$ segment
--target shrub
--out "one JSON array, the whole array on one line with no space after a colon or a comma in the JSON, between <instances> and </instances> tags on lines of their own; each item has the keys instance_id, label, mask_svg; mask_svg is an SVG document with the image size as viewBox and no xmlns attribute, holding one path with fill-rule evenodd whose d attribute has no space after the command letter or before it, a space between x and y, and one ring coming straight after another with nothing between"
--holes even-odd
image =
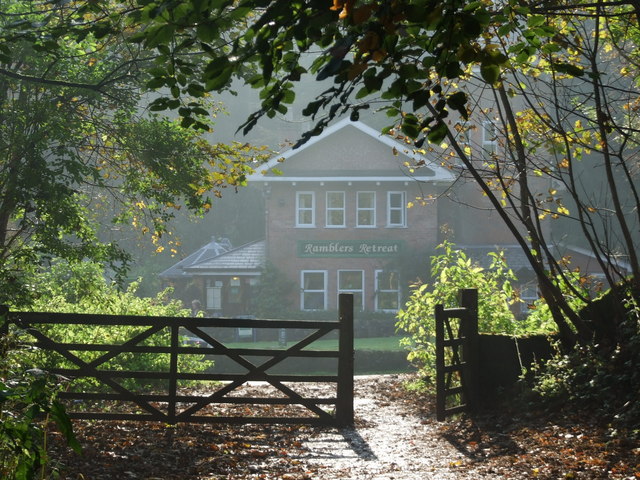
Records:
<instances>
[{"instance_id":1,"label":"shrub","mask_svg":"<svg viewBox=\"0 0 640 480\"><path fill-rule=\"evenodd\" d=\"M76 295L71 303L64 290L56 285L51 285L51 296L43 296L31 305L30 310L37 311L95 314L183 317L188 317L191 311L183 308L181 303L175 300L169 301L170 289L161 292L154 298L136 296L137 282L132 283L126 291L119 291L115 285L102 282L93 283L85 279L84 284L89 286L81 297ZM71 343L100 343L116 345L120 344L149 328L144 326L46 325L46 334L55 340ZM129 353L123 352L110 360L104 367L114 370L147 371L168 371L170 359L168 354L146 353ZM204 360L203 355L181 355L179 359L179 369L193 372L204 371L213 365L212 361ZM57 355L48 353L39 357L38 366L43 368L62 367L69 366L68 362ZM170 329L164 329L140 343L145 345L169 346L171 339ZM156 382L143 382L123 379L123 385L129 388L152 388ZM76 352L83 361L91 361L101 353L98 352ZM80 267L80 272L87 273L87 267ZM57 271L52 271L52 278L58 278ZM70 284L76 283L71 279Z\"/></svg>"},{"instance_id":2,"label":"shrub","mask_svg":"<svg viewBox=\"0 0 640 480\"><path fill-rule=\"evenodd\" d=\"M542 366L537 365L533 389L543 401L551 404L570 405L580 408L588 407L612 425L613 431L626 430L636 437L640 437L640 404L637 400L640 396L640 320L640 309L631 296L626 301L627 315L620 326L621 342L614 346L595 344L587 344L577 345L572 351L564 352L558 347L555 355Z\"/></svg>"},{"instance_id":3,"label":"shrub","mask_svg":"<svg viewBox=\"0 0 640 480\"><path fill-rule=\"evenodd\" d=\"M46 373L46 368L67 366L61 358L28 346L30 338L26 332L14 331L1 337L0 367L0 478L19 479L44 478L47 462L45 433L49 422L54 422L74 449L80 449L73 435L71 424L57 395L62 385L57 378ZM140 298L135 295L137 283L133 284L124 292L104 280L102 267L89 263L70 265L65 262L53 262L50 268L29 278L33 295L29 299L30 303L16 302L14 309L55 312L165 316L186 316L190 313L177 302L167 302L168 290L153 298ZM120 343L134 336L142 327L106 327L66 325L50 325L47 334L61 341L82 343L87 340L100 339L101 343ZM147 371L168 370L169 360L167 355L142 354L138 355L119 355L110 362L109 368ZM182 360L181 368L199 371L209 368L213 362L203 361L203 356L193 355ZM152 338L156 345L169 345L170 336L168 331ZM75 352L84 359L89 360L88 352ZM0 322L4 328L6 318L2 317Z\"/></svg>"},{"instance_id":4,"label":"shrub","mask_svg":"<svg viewBox=\"0 0 640 480\"><path fill-rule=\"evenodd\" d=\"M517 293L511 284L517 279L505 262L501 252L490 252L491 263L486 269L474 262L462 251L454 248L452 243L445 241L435 249L443 253L431 257L431 272L432 284L419 284L413 286L413 291L406 305L398 314L397 328L410 334L403 342L409 352L408 359L418 367L422 375L433 378L435 365L435 326L434 313L436 304L442 304L445 308L458 307L459 289L474 288L478 290L479 330L485 333L521 334L526 333L539 333L539 324L523 322L515 318L511 310L512 305L520 301Z\"/></svg>"},{"instance_id":5,"label":"shrub","mask_svg":"<svg viewBox=\"0 0 640 480\"><path fill-rule=\"evenodd\" d=\"M60 382L54 377L39 369L26 369L22 361L24 353L12 335L3 335L0 339L2 343L0 347L0 478L11 480L29 480L33 478L44 478L48 462L46 438L47 424L52 421L62 433L70 446L76 451L80 452L80 446L74 436L71 423L62 405L57 398L57 394L61 387Z\"/></svg>"}]
</instances>

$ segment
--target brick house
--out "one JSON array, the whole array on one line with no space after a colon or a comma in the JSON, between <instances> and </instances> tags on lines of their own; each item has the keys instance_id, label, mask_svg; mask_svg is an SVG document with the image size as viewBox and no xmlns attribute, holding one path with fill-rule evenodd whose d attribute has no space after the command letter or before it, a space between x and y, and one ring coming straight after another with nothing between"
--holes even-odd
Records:
<instances>
[{"instance_id":1,"label":"brick house","mask_svg":"<svg viewBox=\"0 0 640 480\"><path fill-rule=\"evenodd\" d=\"M435 246L439 238L438 196L455 178L449 171L407 151L407 147L363 123L341 120L300 147L273 158L249 179L250 188L260 188L263 192L266 221L265 237L253 243L222 251L217 255L193 254L159 275L182 291L189 285L189 296L203 300L202 305L209 313L227 315L249 314L246 300L259 280L260 266L268 262L284 274L295 287L285 301L291 308L304 311L337 309L337 296L342 292L355 294L356 309L366 311L396 312L408 290L399 265L420 263L427 269L428 259L425 255L416 260L415 255ZM411 208L411 203L428 196L434 199L427 204ZM209 244L202 248L211 253L215 249Z\"/></svg>"},{"instance_id":2,"label":"brick house","mask_svg":"<svg viewBox=\"0 0 640 480\"><path fill-rule=\"evenodd\" d=\"M500 249L519 278L523 297L528 304L537 298L537 285L524 254L497 216L471 183L457 185L451 190L456 174L425 157L416 155L405 145L360 122L344 119L332 125L300 147L273 158L249 179L249 188L260 189L264 201L265 237L237 247L214 240L161 274L164 281L175 285L185 303L197 298L209 314L228 316L253 314L249 302L266 263L272 265L294 286L282 301L291 311L337 310L338 293L354 293L356 309L366 312L397 312L409 292L409 283L418 276L427 277L429 268L429 254L442 239L440 227L446 223L453 231L455 244L481 265L487 262L487 253ZM585 254L567 246L565 252L583 272L599 272Z\"/></svg>"},{"instance_id":3,"label":"brick house","mask_svg":"<svg viewBox=\"0 0 640 480\"><path fill-rule=\"evenodd\" d=\"M342 120L302 146L272 160L258 173L250 178L250 183L263 187L266 216L266 258L298 286L289 299L291 305L302 310L336 310L338 293L354 293L356 309L366 311L397 311L403 294L402 273L397 266L414 253L436 245L439 233L437 196L454 179L449 171L412 154L401 144L362 123ZM413 202L428 195L435 199L429 204L408 208Z\"/></svg>"}]
</instances>

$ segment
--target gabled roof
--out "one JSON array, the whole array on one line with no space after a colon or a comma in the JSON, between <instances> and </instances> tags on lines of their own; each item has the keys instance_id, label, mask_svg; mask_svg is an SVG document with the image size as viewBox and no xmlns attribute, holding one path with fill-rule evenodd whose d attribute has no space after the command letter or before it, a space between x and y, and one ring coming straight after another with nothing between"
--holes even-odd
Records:
<instances>
[{"instance_id":1,"label":"gabled roof","mask_svg":"<svg viewBox=\"0 0 640 480\"><path fill-rule=\"evenodd\" d=\"M232 249L230 241L226 238L220 238L212 237L212 240L194 252L158 275L162 278L179 278L185 276L184 269L188 267L218 256Z\"/></svg>"},{"instance_id":2,"label":"gabled roof","mask_svg":"<svg viewBox=\"0 0 640 480\"><path fill-rule=\"evenodd\" d=\"M515 272L526 270L533 270L525 253L520 245L514 244L493 244L491 245L457 245L456 248L465 252L467 256L479 264L482 268L488 268L493 260L489 254L495 252L502 252L506 263L511 270Z\"/></svg>"},{"instance_id":3,"label":"gabled roof","mask_svg":"<svg viewBox=\"0 0 640 480\"><path fill-rule=\"evenodd\" d=\"M623 253L621 252L617 254L611 254L609 261L618 268L626 270L628 272L632 271L631 265L629 262L629 257L628 253ZM587 249L573 245L565 244L560 245L570 251L583 255L595 261L597 258L592 250Z\"/></svg>"},{"instance_id":4,"label":"gabled roof","mask_svg":"<svg viewBox=\"0 0 640 480\"><path fill-rule=\"evenodd\" d=\"M271 159L254 174L248 177L249 181L273 182L284 181L370 181L393 182L414 180L438 182L453 182L454 176L450 170L416 153L407 145L399 142L360 122L353 122L348 119L344 119L327 128L319 135L297 148L293 148ZM324 151L333 153L333 156L321 157ZM314 159L309 166L308 156Z\"/></svg>"},{"instance_id":5,"label":"gabled roof","mask_svg":"<svg viewBox=\"0 0 640 480\"><path fill-rule=\"evenodd\" d=\"M219 255L188 266L183 268L186 275L198 275L229 272L240 273L259 273L265 261L265 240L258 240L225 252Z\"/></svg>"}]
</instances>

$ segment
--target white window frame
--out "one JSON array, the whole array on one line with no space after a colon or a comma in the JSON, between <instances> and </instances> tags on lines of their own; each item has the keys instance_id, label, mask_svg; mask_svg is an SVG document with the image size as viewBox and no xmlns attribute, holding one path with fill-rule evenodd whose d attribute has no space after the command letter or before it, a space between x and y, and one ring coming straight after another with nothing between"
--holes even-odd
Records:
<instances>
[{"instance_id":1,"label":"white window frame","mask_svg":"<svg viewBox=\"0 0 640 480\"><path fill-rule=\"evenodd\" d=\"M385 270L375 270L375 311L384 312L396 312L400 309L401 295L401 290L399 278L399 272L395 270L391 271ZM380 294L383 293L393 293L395 292L397 296L396 304L397 302L397 308L393 309L384 309L379 306ZM397 285L397 289L386 289L380 288L380 276L386 273L394 273L398 276Z\"/></svg>"},{"instance_id":2,"label":"white window frame","mask_svg":"<svg viewBox=\"0 0 640 480\"><path fill-rule=\"evenodd\" d=\"M497 138L497 129L495 123L491 121L487 120L482 122L482 154L484 159L492 159L491 155L496 154L498 145Z\"/></svg>"},{"instance_id":3,"label":"white window frame","mask_svg":"<svg viewBox=\"0 0 640 480\"><path fill-rule=\"evenodd\" d=\"M346 224L346 213L345 202L346 200L344 191L327 191L325 199L326 199L326 211L325 226L328 228L344 228ZM337 194L341 196L342 204L340 207L330 207L330 196ZM342 223L338 224L334 224L330 223L330 218L332 212L341 212L342 216Z\"/></svg>"},{"instance_id":4,"label":"white window frame","mask_svg":"<svg viewBox=\"0 0 640 480\"><path fill-rule=\"evenodd\" d=\"M207 280L206 293L206 309L218 311L222 309L222 290L223 282L218 280L211 280Z\"/></svg>"},{"instance_id":5,"label":"white window frame","mask_svg":"<svg viewBox=\"0 0 640 480\"><path fill-rule=\"evenodd\" d=\"M470 129L472 128L468 122L463 122L460 127L457 142L461 145L463 149L468 149L468 158L472 159L474 154L471 139L471 134Z\"/></svg>"},{"instance_id":6,"label":"white window frame","mask_svg":"<svg viewBox=\"0 0 640 480\"><path fill-rule=\"evenodd\" d=\"M356 194L356 227L361 228L376 228L376 191L357 191ZM368 194L372 195L372 207L362 207L360 204L360 194ZM360 224L360 212L371 212L372 216L372 224Z\"/></svg>"},{"instance_id":7,"label":"white window frame","mask_svg":"<svg viewBox=\"0 0 640 480\"><path fill-rule=\"evenodd\" d=\"M365 291L365 274L364 270L349 269L337 270L337 278L338 296L343 293L348 294L354 294L354 311L364 311ZM341 288L341 273L351 273L356 272L360 273L361 277L360 288ZM358 293L360 296L360 303L356 300ZM339 303L339 296L336 301Z\"/></svg>"},{"instance_id":8,"label":"white window frame","mask_svg":"<svg viewBox=\"0 0 640 480\"><path fill-rule=\"evenodd\" d=\"M326 270L300 270L300 309L303 311L308 311L327 310L327 282L328 276ZM322 290L312 289L305 289L305 274L311 274L314 273L321 273L323 276L323 286ZM308 293L320 293L320 291L323 295L323 305L321 309L313 308L305 308L305 294Z\"/></svg>"},{"instance_id":9,"label":"white window frame","mask_svg":"<svg viewBox=\"0 0 640 480\"><path fill-rule=\"evenodd\" d=\"M296 197L295 226L299 228L315 228L315 192L311 191L296 191ZM311 213L311 223L301 223L300 220L302 212L308 212L309 210ZM311 197L311 207L305 207L301 206L301 198L307 195Z\"/></svg>"},{"instance_id":10,"label":"white window frame","mask_svg":"<svg viewBox=\"0 0 640 480\"><path fill-rule=\"evenodd\" d=\"M387 227L394 228L402 228L407 226L407 216L406 191L388 191L387 194ZM392 195L400 195L401 199L400 203L400 207L392 206ZM392 223L392 217L393 212L400 212L401 216L401 222Z\"/></svg>"}]
</instances>

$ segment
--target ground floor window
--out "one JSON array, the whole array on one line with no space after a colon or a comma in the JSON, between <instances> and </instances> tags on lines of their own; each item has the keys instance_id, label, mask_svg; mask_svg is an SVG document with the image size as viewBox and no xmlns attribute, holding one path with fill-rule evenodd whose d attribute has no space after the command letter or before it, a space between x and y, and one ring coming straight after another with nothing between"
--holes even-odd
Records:
<instances>
[{"instance_id":1,"label":"ground floor window","mask_svg":"<svg viewBox=\"0 0 640 480\"><path fill-rule=\"evenodd\" d=\"M394 271L377 270L375 273L376 293L375 298L375 307L376 311L396 311L399 309L400 301L400 288L398 272Z\"/></svg>"},{"instance_id":2,"label":"ground floor window","mask_svg":"<svg viewBox=\"0 0 640 480\"><path fill-rule=\"evenodd\" d=\"M229 288L227 294L227 299L228 303L238 304L242 302L242 298L241 279L238 277L231 277L229 281Z\"/></svg>"},{"instance_id":3,"label":"ground floor window","mask_svg":"<svg viewBox=\"0 0 640 480\"><path fill-rule=\"evenodd\" d=\"M327 275L326 271L301 271L301 310L326 310L326 305Z\"/></svg>"},{"instance_id":4,"label":"ground floor window","mask_svg":"<svg viewBox=\"0 0 640 480\"><path fill-rule=\"evenodd\" d=\"M522 286L520 290L520 297L522 301L520 308L520 313L526 315L532 312L531 311L530 307L538 300L539 296L536 282L531 282Z\"/></svg>"},{"instance_id":5,"label":"ground floor window","mask_svg":"<svg viewBox=\"0 0 640 480\"><path fill-rule=\"evenodd\" d=\"M223 283L221 281L207 280L206 297L206 306L207 310L222 310L222 297L221 292Z\"/></svg>"},{"instance_id":6,"label":"ground floor window","mask_svg":"<svg viewBox=\"0 0 640 480\"><path fill-rule=\"evenodd\" d=\"M344 293L353 294L354 298L354 310L356 311L363 310L364 284L364 272L361 270L338 270L338 294Z\"/></svg>"}]
</instances>

